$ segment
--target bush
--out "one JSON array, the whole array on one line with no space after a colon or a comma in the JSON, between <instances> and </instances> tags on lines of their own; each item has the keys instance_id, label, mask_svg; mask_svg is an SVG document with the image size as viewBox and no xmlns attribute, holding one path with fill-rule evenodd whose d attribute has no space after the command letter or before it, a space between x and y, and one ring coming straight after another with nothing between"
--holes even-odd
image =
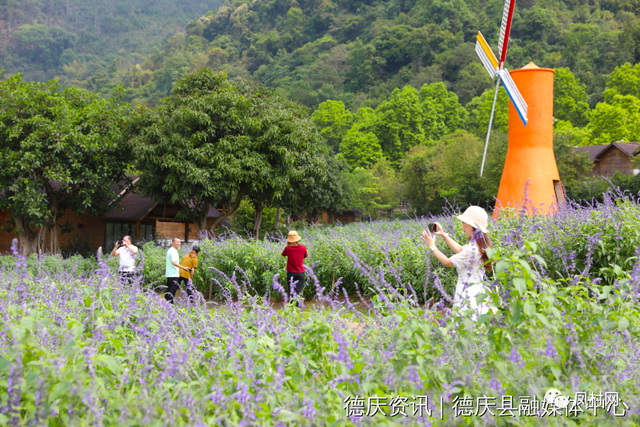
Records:
<instances>
[{"instance_id":1,"label":"bush","mask_svg":"<svg viewBox=\"0 0 640 427\"><path fill-rule=\"evenodd\" d=\"M69 257L75 255L79 255L87 258L96 256L93 250L93 243L90 235L81 233L80 231L76 231L72 239L66 244L61 246L61 251L64 256Z\"/></svg>"},{"instance_id":2,"label":"bush","mask_svg":"<svg viewBox=\"0 0 640 427\"><path fill-rule=\"evenodd\" d=\"M386 286L404 288L404 292L416 294L419 300L440 299L442 294L433 283L433 275L437 274L445 291L452 294L457 278L455 269L445 269L432 257L418 237L421 231L428 223L438 220L453 239L462 244L466 241L460 222L451 214L444 217L385 222L381 221L345 225L340 227L310 227L298 229L310 254L305 263L316 275L321 286L326 288L326 292L344 290L353 297L359 293L370 296L379 291L374 286L382 277ZM574 204L566 205L557 215L543 216L502 215L490 228L490 235L496 248L516 250L528 240L537 244L540 254L548 263L544 270L549 277L556 279L576 275L600 277L600 270L617 264L629 269L640 243L640 208L633 199L609 192L603 202L587 208ZM201 288L206 295L211 282L222 286L215 294L228 291L234 294L245 287L241 284L233 285L235 278L240 283L245 274L252 286L247 292L263 295L272 293L274 274L285 275L285 259L279 255L285 245L284 233L281 238L258 242L244 240L237 236L231 236L220 241L203 241ZM304 296L313 296L315 289L308 285ZM445 244L437 243L446 254L452 254ZM612 280L602 276L601 280Z\"/></svg>"},{"instance_id":3,"label":"bush","mask_svg":"<svg viewBox=\"0 0 640 427\"><path fill-rule=\"evenodd\" d=\"M456 269L445 269L431 254L419 238L422 229L435 220L439 221L452 238L462 244L466 241L460 222L454 219L457 214L452 211L446 216L408 220L378 221L348 224L338 227L309 226L296 228L310 252L305 264L319 282L308 281L304 293L305 297L313 297L321 286L326 293L370 296L394 289L423 301L431 299L441 300L443 291L451 295L457 280ZM603 195L603 201L587 208L571 202L554 215L521 216L516 212L503 215L490 226L490 236L496 249L513 251L522 247L525 241L536 243L539 253L547 262L546 267L539 266L535 259L530 261L548 277L557 280L578 275L600 279L612 285L615 278L601 272L615 264L627 270L634 264L640 242L640 208L634 198L610 191ZM236 297L246 294L279 298L283 296L273 287L276 273L283 284L286 276L286 259L280 255L285 245L287 228L280 232L273 233L263 240L244 239L238 234L227 232L215 238L202 240L199 267L194 278L194 285L203 294L218 297L229 295ZM140 260L143 264L142 273L146 286L164 286L165 249L150 242L143 245ZM39 267L53 274L60 272L86 274L96 269L96 261L86 261L78 256L65 260L58 256L45 256ZM117 270L117 258L106 255L105 260L112 272ZM445 254L452 254L443 242L436 243ZM28 259L29 269L34 270L36 255ZM3 264L15 265L12 257L3 257ZM186 245L180 248L182 258L189 250Z\"/></svg>"},{"instance_id":4,"label":"bush","mask_svg":"<svg viewBox=\"0 0 640 427\"><path fill-rule=\"evenodd\" d=\"M611 178L596 177L586 179L582 181L578 181L573 185L566 188L568 197L581 203L586 206L594 202L603 203L605 195L607 191L619 193L627 192L632 196L637 198L640 194L640 174L634 175L628 175L617 172Z\"/></svg>"}]
</instances>

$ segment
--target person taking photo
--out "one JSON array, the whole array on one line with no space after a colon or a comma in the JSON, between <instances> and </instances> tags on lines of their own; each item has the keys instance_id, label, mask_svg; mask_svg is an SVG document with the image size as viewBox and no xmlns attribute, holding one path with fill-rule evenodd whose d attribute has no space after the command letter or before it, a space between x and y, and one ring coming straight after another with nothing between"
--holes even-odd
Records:
<instances>
[{"instance_id":1,"label":"person taking photo","mask_svg":"<svg viewBox=\"0 0 640 427\"><path fill-rule=\"evenodd\" d=\"M111 254L113 256L119 256L119 275L122 281L126 283L131 283L134 275L136 255L138 252L138 248L132 244L131 237L127 234L123 239L116 242Z\"/></svg>"},{"instance_id":2,"label":"person taking photo","mask_svg":"<svg viewBox=\"0 0 640 427\"><path fill-rule=\"evenodd\" d=\"M444 232L440 223L433 223L436 229L433 233L429 230L423 230L421 237L433 254L444 267L456 267L458 276L453 303L453 307L470 308L478 314L486 314L489 308L487 303L477 304L476 296L484 292L485 288L483 282L487 279L486 272L491 271L491 266L485 249L493 248L487 232L488 215L485 210L477 206L471 206L456 218L462 222L462 227L468 242L462 246ZM435 236L441 236L450 249L454 252L454 256L448 257L435 246Z\"/></svg>"}]
</instances>

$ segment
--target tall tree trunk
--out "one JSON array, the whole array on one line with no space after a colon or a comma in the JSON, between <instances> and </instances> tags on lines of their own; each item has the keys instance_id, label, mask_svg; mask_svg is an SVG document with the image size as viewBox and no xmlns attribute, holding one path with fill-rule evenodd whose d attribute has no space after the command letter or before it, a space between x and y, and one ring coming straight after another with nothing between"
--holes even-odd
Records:
<instances>
[{"instance_id":1,"label":"tall tree trunk","mask_svg":"<svg viewBox=\"0 0 640 427\"><path fill-rule=\"evenodd\" d=\"M282 212L281 209L280 205L277 206L275 221L274 228L276 231L280 227L281 217Z\"/></svg>"},{"instance_id":2,"label":"tall tree trunk","mask_svg":"<svg viewBox=\"0 0 640 427\"><path fill-rule=\"evenodd\" d=\"M46 226L41 227L35 231L30 228L24 218L18 217L14 217L15 223L18 230L19 244L20 255L28 256L33 253L42 253L44 249L46 230Z\"/></svg>"},{"instance_id":3,"label":"tall tree trunk","mask_svg":"<svg viewBox=\"0 0 640 427\"><path fill-rule=\"evenodd\" d=\"M206 203L205 203L201 212L201 214L199 218L195 221L194 222L198 230L198 234L200 239L204 238L202 237L203 233L207 231L207 225L208 213L210 209L210 204Z\"/></svg>"},{"instance_id":4,"label":"tall tree trunk","mask_svg":"<svg viewBox=\"0 0 640 427\"><path fill-rule=\"evenodd\" d=\"M57 254L60 253L60 249L58 237L57 223L60 212L59 205L65 197L60 198L53 189L50 182L46 181L44 184L45 189L49 197L49 209L51 216L40 229L44 231L43 242L43 247L46 243L46 237L47 231L51 231L52 234L51 239L51 253Z\"/></svg>"},{"instance_id":5,"label":"tall tree trunk","mask_svg":"<svg viewBox=\"0 0 640 427\"><path fill-rule=\"evenodd\" d=\"M223 220L229 216L232 216L238 209L246 191L243 189L237 194L236 198L232 203L229 209L226 213L221 212L221 214L214 222L210 229L214 234L217 227Z\"/></svg>"},{"instance_id":6,"label":"tall tree trunk","mask_svg":"<svg viewBox=\"0 0 640 427\"><path fill-rule=\"evenodd\" d=\"M262 201L258 201L255 205L254 226L254 237L257 241L259 238L259 233L263 215L263 205Z\"/></svg>"},{"instance_id":7,"label":"tall tree trunk","mask_svg":"<svg viewBox=\"0 0 640 427\"><path fill-rule=\"evenodd\" d=\"M56 213L53 220L47 228L51 233L51 239L50 250L52 254L57 254L61 252L60 248L58 230L57 217L58 217Z\"/></svg>"}]
</instances>

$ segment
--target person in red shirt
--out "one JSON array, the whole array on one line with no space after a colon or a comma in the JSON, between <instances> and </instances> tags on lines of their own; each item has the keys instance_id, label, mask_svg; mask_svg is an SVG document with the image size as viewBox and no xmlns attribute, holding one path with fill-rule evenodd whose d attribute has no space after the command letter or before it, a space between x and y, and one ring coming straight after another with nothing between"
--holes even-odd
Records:
<instances>
[{"instance_id":1,"label":"person in red shirt","mask_svg":"<svg viewBox=\"0 0 640 427\"><path fill-rule=\"evenodd\" d=\"M304 258L309 257L305 246L300 244L301 237L298 235L297 231L291 230L288 235L287 244L281 255L287 257L287 282L290 286L290 289L292 296L297 295L303 288L306 279L304 263Z\"/></svg>"}]
</instances>

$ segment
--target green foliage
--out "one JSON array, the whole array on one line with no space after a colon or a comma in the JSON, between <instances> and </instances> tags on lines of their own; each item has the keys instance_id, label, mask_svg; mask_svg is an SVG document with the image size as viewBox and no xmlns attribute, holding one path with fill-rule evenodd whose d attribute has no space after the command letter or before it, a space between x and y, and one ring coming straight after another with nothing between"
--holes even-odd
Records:
<instances>
[{"instance_id":1,"label":"green foliage","mask_svg":"<svg viewBox=\"0 0 640 427\"><path fill-rule=\"evenodd\" d=\"M490 256L496 264L496 280L502 288L508 286L513 294L510 302L506 303L497 292L489 292L488 299L493 307L500 307L506 327L495 325L488 326L488 336L494 350L498 352L509 352L518 341L531 339L539 335L541 329L556 335L572 337L564 342L556 344L555 349L560 358L546 362L550 372L558 380L566 373L585 363L592 366L596 360L587 349L587 344L598 331L616 329L620 331L628 331L634 336L640 332L635 326L640 314L637 305L628 297L632 284L630 276L616 265L602 271L610 271L622 289L614 291L612 285L596 284L588 279L575 278L571 281L542 279L531 260L537 262L540 267L546 266L544 259L536 254L537 244L526 242L526 252L518 250L506 256L495 250L490 250ZM479 323L484 324L495 314L491 313L479 317Z\"/></svg>"},{"instance_id":2,"label":"green foliage","mask_svg":"<svg viewBox=\"0 0 640 427\"><path fill-rule=\"evenodd\" d=\"M353 120L353 116L345 107L343 101L335 101L329 100L320 104L311 116L312 121L319 130L329 145L336 151L339 146L342 139L351 127Z\"/></svg>"},{"instance_id":3,"label":"green foliage","mask_svg":"<svg viewBox=\"0 0 640 427\"><path fill-rule=\"evenodd\" d=\"M429 109L425 112L421 107L417 90L410 86L406 86L402 89L395 89L389 99L381 103L376 110L376 121L374 127L381 143L383 152L388 159L397 164L402 157L411 147L423 144L438 129L429 129L428 133L424 125L425 113L433 113Z\"/></svg>"},{"instance_id":4,"label":"green foliage","mask_svg":"<svg viewBox=\"0 0 640 427\"><path fill-rule=\"evenodd\" d=\"M350 207L358 209L367 218L377 219L388 212L399 207L404 187L391 163L386 158L381 158L378 162L366 168L362 167L356 167L347 176L350 188L352 189L352 201Z\"/></svg>"},{"instance_id":5,"label":"green foliage","mask_svg":"<svg viewBox=\"0 0 640 427\"><path fill-rule=\"evenodd\" d=\"M149 287L154 286L152 287L166 286L166 270L166 256L167 250L158 245L155 242L151 241L144 244L141 249L144 257L144 263L142 273L145 285ZM184 250L181 246L180 251ZM139 255L137 259L141 259Z\"/></svg>"},{"instance_id":6,"label":"green foliage","mask_svg":"<svg viewBox=\"0 0 640 427\"><path fill-rule=\"evenodd\" d=\"M79 279L95 273L98 267L95 256L89 256L85 257L78 254L71 254L71 256L64 257L60 254L42 256L34 254L26 257L26 271L30 274L34 276L45 270L50 276L57 275L64 277L73 277L74 279ZM0 259L0 267L5 268L14 268L18 260L13 256L2 256Z\"/></svg>"},{"instance_id":7,"label":"green foliage","mask_svg":"<svg viewBox=\"0 0 640 427\"><path fill-rule=\"evenodd\" d=\"M607 95L611 103L602 102L597 105L595 109L591 111L591 119L587 129L591 131L591 144L606 144L616 141L632 141L640 139L640 99L630 95L621 95L608 92Z\"/></svg>"},{"instance_id":8,"label":"green foliage","mask_svg":"<svg viewBox=\"0 0 640 427\"><path fill-rule=\"evenodd\" d=\"M350 179L349 166L341 155L334 156L327 154L324 160L326 165L322 173L326 173L326 179L318 179L318 175L315 170L307 174L303 174L285 193L278 206L295 217L303 215L310 219L317 217L322 209L328 209L334 211L353 208L354 194L357 190Z\"/></svg>"},{"instance_id":9,"label":"green foliage","mask_svg":"<svg viewBox=\"0 0 640 427\"><path fill-rule=\"evenodd\" d=\"M63 244L60 249L61 253L65 256L79 255L85 258L91 257L95 255L93 248L93 242L90 235L85 233L81 233L80 230L77 230L67 244Z\"/></svg>"},{"instance_id":10,"label":"green foliage","mask_svg":"<svg viewBox=\"0 0 640 427\"><path fill-rule=\"evenodd\" d=\"M467 132L460 131L444 138L434 147L416 147L408 153L403 162L400 177L405 186L405 194L419 214L440 214L447 203L455 200L464 207L472 204L487 207L492 206L494 202L493 196L497 193L506 154L507 143L505 135L498 132L492 134L487 156L484 177L479 177L484 145L479 138Z\"/></svg>"},{"instance_id":11,"label":"green foliage","mask_svg":"<svg viewBox=\"0 0 640 427\"><path fill-rule=\"evenodd\" d=\"M424 116L429 116L433 117L432 122L425 125L429 139L436 139L441 136L452 133L462 127L468 114L459 102L458 97L454 92L450 92L443 83L434 83L427 85L423 85L419 93L420 102L421 102Z\"/></svg>"},{"instance_id":12,"label":"green foliage","mask_svg":"<svg viewBox=\"0 0 640 427\"><path fill-rule=\"evenodd\" d=\"M322 140L318 131L307 117L305 110L298 105L276 96L264 101L256 111L259 127L254 137L257 143L253 149L253 154L261 154L263 161L259 166L260 175L255 177L260 182L250 182L246 194L253 203L256 213L253 235L258 239L263 209L267 207L274 207L288 202L287 196L295 195L310 186L321 186L329 180L335 180L339 178L329 172L327 165L329 157L333 155L328 147ZM297 203L300 209L312 210L316 208L319 200L315 200L298 197Z\"/></svg>"},{"instance_id":13,"label":"green foliage","mask_svg":"<svg viewBox=\"0 0 640 427\"><path fill-rule=\"evenodd\" d=\"M76 41L76 34L68 32L63 28L56 26L49 27L49 26L35 23L34 25L24 25L19 27L13 34L13 38L16 44L16 48L18 55L27 61L45 69L54 69L73 58Z\"/></svg>"},{"instance_id":14,"label":"green foliage","mask_svg":"<svg viewBox=\"0 0 640 427\"><path fill-rule=\"evenodd\" d=\"M603 201L607 190L614 188L618 188L622 191L627 191L633 195L640 195L640 174L636 175L625 175L617 173L608 178L598 177L588 178L567 186L567 196L573 199L587 202L598 201Z\"/></svg>"},{"instance_id":15,"label":"green foliage","mask_svg":"<svg viewBox=\"0 0 640 427\"><path fill-rule=\"evenodd\" d=\"M588 115L589 111L588 98L585 88L569 69L565 68L559 68L555 70L554 81L554 119L563 120L570 122L575 126L585 126L589 119Z\"/></svg>"},{"instance_id":16,"label":"green foliage","mask_svg":"<svg viewBox=\"0 0 640 427\"><path fill-rule=\"evenodd\" d=\"M625 24L619 38L619 42L624 52L627 61L633 63L640 63L640 22L637 20L629 19ZM621 15L628 17L634 16L629 13L622 12Z\"/></svg>"},{"instance_id":17,"label":"green foliage","mask_svg":"<svg viewBox=\"0 0 640 427\"><path fill-rule=\"evenodd\" d=\"M593 162L590 161L588 153L584 152L578 152L573 148L578 145L570 132L562 131L556 131L553 138L554 154L561 182L567 188L572 188L578 185L587 178L593 167Z\"/></svg>"},{"instance_id":18,"label":"green foliage","mask_svg":"<svg viewBox=\"0 0 640 427\"><path fill-rule=\"evenodd\" d=\"M615 91L621 95L630 95L640 99L640 66L637 65L633 66L627 62L618 67L616 67L610 75L607 84L607 88Z\"/></svg>"},{"instance_id":19,"label":"green foliage","mask_svg":"<svg viewBox=\"0 0 640 427\"><path fill-rule=\"evenodd\" d=\"M378 138L371 132L362 132L356 129L351 129L346 134L340 144L340 152L351 167L367 167L377 162L383 158L382 150Z\"/></svg>"},{"instance_id":20,"label":"green foliage","mask_svg":"<svg viewBox=\"0 0 640 427\"><path fill-rule=\"evenodd\" d=\"M352 167L368 167L379 161L383 156L397 167L407 151L412 147L435 141L463 125L467 115L454 93L448 92L443 83L425 84L419 92L411 86L394 90L389 99L383 101L375 111L368 107L363 107L353 116L344 112L342 103L329 104L329 101L316 111L312 117L317 117L316 121L327 135L331 134L336 141L340 135L340 152ZM347 122L354 124L343 134L338 134L334 129L340 129L345 132ZM327 113L330 107L334 110L331 114Z\"/></svg>"},{"instance_id":21,"label":"green foliage","mask_svg":"<svg viewBox=\"0 0 640 427\"><path fill-rule=\"evenodd\" d=\"M352 207L357 209L363 213L365 217L370 217L377 218L379 210L386 210L391 208L391 204L384 204L379 194L384 190L379 181L378 177L374 176L372 170L356 167L350 174L350 179L355 193Z\"/></svg>"},{"instance_id":22,"label":"green foliage","mask_svg":"<svg viewBox=\"0 0 640 427\"><path fill-rule=\"evenodd\" d=\"M495 92L495 88L484 92L480 96L473 99L466 107L469 112L467 128L478 136L486 137ZM508 129L508 123L509 99L505 89L500 85L495 109L492 127L492 131L498 131L506 133Z\"/></svg>"},{"instance_id":23,"label":"green foliage","mask_svg":"<svg viewBox=\"0 0 640 427\"><path fill-rule=\"evenodd\" d=\"M382 159L370 168L373 176L377 179L381 188L378 196L382 204L390 207L387 209L394 209L399 208L401 198L403 194L404 186L401 182L395 170L387 159Z\"/></svg>"},{"instance_id":24,"label":"green foliage","mask_svg":"<svg viewBox=\"0 0 640 427\"><path fill-rule=\"evenodd\" d=\"M479 96L485 91L493 87L492 81L483 65L480 63L472 62L459 73L459 79L453 88L453 92L458 96L461 104L466 105L473 99Z\"/></svg>"}]
</instances>

